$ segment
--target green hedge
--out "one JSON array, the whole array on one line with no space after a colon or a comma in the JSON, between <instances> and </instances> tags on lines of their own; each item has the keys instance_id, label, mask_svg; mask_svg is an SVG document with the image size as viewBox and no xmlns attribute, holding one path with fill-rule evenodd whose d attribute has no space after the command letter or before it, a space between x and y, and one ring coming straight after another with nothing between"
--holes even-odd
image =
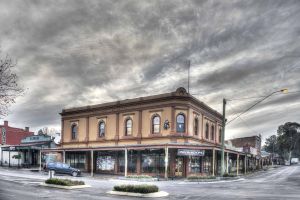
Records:
<instances>
[{"instance_id":1,"label":"green hedge","mask_svg":"<svg viewBox=\"0 0 300 200\"><path fill-rule=\"evenodd\" d=\"M50 184L58 185L67 186L85 185L86 184L82 181L74 181L67 179L63 179L53 178L51 179L47 179L45 182L45 183Z\"/></svg>"},{"instance_id":2,"label":"green hedge","mask_svg":"<svg viewBox=\"0 0 300 200\"><path fill-rule=\"evenodd\" d=\"M216 179L216 177L214 176L198 176L194 175L192 176L188 176L187 179L190 180L207 179Z\"/></svg>"},{"instance_id":3,"label":"green hedge","mask_svg":"<svg viewBox=\"0 0 300 200\"><path fill-rule=\"evenodd\" d=\"M151 193L158 192L159 188L155 185L148 185L145 184L141 185L120 185L114 186L113 190L116 191L126 192L141 193L145 194L147 193Z\"/></svg>"},{"instance_id":4,"label":"green hedge","mask_svg":"<svg viewBox=\"0 0 300 200\"><path fill-rule=\"evenodd\" d=\"M222 176L225 177L236 177L236 175L234 174L230 174L226 173Z\"/></svg>"}]
</instances>

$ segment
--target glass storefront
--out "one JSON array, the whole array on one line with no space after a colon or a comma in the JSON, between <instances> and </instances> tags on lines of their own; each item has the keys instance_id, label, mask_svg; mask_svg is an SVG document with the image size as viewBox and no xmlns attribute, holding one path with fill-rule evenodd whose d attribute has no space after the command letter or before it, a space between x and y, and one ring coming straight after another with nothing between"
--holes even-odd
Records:
<instances>
[{"instance_id":1,"label":"glass storefront","mask_svg":"<svg viewBox=\"0 0 300 200\"><path fill-rule=\"evenodd\" d=\"M129 150L127 154L128 158L127 159L128 165L127 167L128 173L136 173L137 171L136 164L137 166L137 159L138 155L137 151L131 150ZM119 167L118 171L122 173L126 172L125 171L125 155L124 151L118 153L118 157Z\"/></svg>"},{"instance_id":2,"label":"glass storefront","mask_svg":"<svg viewBox=\"0 0 300 200\"><path fill-rule=\"evenodd\" d=\"M209 173L207 174L211 173L212 169L212 158L207 156L206 155L203 159L203 173Z\"/></svg>"},{"instance_id":3,"label":"glass storefront","mask_svg":"<svg viewBox=\"0 0 300 200\"><path fill-rule=\"evenodd\" d=\"M96 171L99 171L105 173L114 173L116 161L116 152L106 152L102 151L100 152L96 152Z\"/></svg>"},{"instance_id":4,"label":"glass storefront","mask_svg":"<svg viewBox=\"0 0 300 200\"><path fill-rule=\"evenodd\" d=\"M163 150L145 150L141 152L142 154L141 164L142 166L142 173L150 173L157 174L164 173L165 169L165 164L164 160L165 158L165 154Z\"/></svg>"},{"instance_id":5,"label":"glass storefront","mask_svg":"<svg viewBox=\"0 0 300 200\"><path fill-rule=\"evenodd\" d=\"M202 157L190 157L189 162L189 173L193 173L191 174L197 173L201 173L202 171L201 169Z\"/></svg>"},{"instance_id":6,"label":"glass storefront","mask_svg":"<svg viewBox=\"0 0 300 200\"><path fill-rule=\"evenodd\" d=\"M80 169L85 169L85 163L87 163L87 157L85 152L67 152L66 155L66 163L70 165L72 167Z\"/></svg>"}]
</instances>

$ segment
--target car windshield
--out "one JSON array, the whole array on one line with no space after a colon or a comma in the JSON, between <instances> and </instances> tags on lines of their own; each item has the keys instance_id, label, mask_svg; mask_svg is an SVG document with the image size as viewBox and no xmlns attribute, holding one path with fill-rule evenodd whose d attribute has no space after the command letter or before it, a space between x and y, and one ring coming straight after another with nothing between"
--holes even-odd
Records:
<instances>
[{"instance_id":1,"label":"car windshield","mask_svg":"<svg viewBox=\"0 0 300 200\"><path fill-rule=\"evenodd\" d=\"M63 168L69 168L71 167L67 164L63 164Z\"/></svg>"}]
</instances>

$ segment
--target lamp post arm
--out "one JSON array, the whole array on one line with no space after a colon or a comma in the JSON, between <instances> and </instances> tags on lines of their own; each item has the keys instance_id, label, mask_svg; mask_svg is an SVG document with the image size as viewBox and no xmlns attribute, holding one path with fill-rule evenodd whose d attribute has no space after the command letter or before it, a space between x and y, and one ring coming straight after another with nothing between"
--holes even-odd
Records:
<instances>
[{"instance_id":1,"label":"lamp post arm","mask_svg":"<svg viewBox=\"0 0 300 200\"><path fill-rule=\"evenodd\" d=\"M276 91L266 96L262 99L258 101L247 109L234 118L228 122L227 121L227 125L233 121L238 118L242 115L250 110L258 104L260 103L274 94L280 91Z\"/></svg>"}]
</instances>

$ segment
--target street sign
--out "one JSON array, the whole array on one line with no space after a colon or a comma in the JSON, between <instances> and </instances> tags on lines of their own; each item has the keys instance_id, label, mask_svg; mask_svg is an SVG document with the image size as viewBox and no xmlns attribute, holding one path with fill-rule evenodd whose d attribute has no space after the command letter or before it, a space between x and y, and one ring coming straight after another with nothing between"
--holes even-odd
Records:
<instances>
[{"instance_id":1,"label":"street sign","mask_svg":"<svg viewBox=\"0 0 300 200\"><path fill-rule=\"evenodd\" d=\"M180 156L204 156L205 152L204 150L200 150L188 149L178 149L177 155Z\"/></svg>"}]
</instances>

